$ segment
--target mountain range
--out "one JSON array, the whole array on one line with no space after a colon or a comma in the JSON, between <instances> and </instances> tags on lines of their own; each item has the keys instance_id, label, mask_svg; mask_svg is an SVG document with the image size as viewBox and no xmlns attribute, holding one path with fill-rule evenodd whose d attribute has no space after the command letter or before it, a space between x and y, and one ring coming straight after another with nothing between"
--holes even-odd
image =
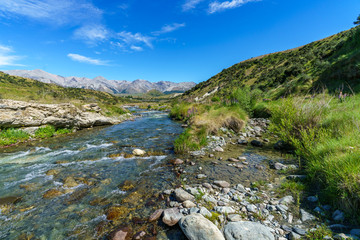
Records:
<instances>
[{"instance_id":1,"label":"mountain range","mask_svg":"<svg viewBox=\"0 0 360 240\"><path fill-rule=\"evenodd\" d=\"M144 80L139 79L134 81L118 80L107 80L106 78L99 76L92 79L83 77L65 77L58 75L52 74L39 69L34 70L8 70L2 72L12 75L37 80L46 83L52 83L60 86L67 87L79 88L96 90L115 94L124 93L128 94L145 93L153 89L157 90L161 92L184 92L190 89L196 85L194 82L186 82L176 83L167 81L151 82Z\"/></svg>"}]
</instances>

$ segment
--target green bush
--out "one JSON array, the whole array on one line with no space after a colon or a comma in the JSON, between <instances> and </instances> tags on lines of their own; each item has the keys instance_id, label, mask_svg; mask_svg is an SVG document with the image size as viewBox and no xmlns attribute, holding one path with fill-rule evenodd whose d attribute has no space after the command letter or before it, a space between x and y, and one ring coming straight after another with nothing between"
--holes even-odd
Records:
<instances>
[{"instance_id":1,"label":"green bush","mask_svg":"<svg viewBox=\"0 0 360 240\"><path fill-rule=\"evenodd\" d=\"M72 130L70 129L64 128L60 128L56 130L55 134L57 135L68 134L72 132Z\"/></svg>"},{"instance_id":2,"label":"green bush","mask_svg":"<svg viewBox=\"0 0 360 240\"><path fill-rule=\"evenodd\" d=\"M55 133L56 132L54 127L52 126L44 126L46 127L42 127L36 130L35 135L36 138L48 138L52 137Z\"/></svg>"}]
</instances>

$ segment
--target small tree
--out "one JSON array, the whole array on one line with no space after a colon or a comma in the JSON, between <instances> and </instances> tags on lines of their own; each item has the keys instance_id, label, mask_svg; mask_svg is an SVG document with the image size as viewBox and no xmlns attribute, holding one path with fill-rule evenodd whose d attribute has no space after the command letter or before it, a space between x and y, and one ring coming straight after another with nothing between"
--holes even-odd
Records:
<instances>
[{"instance_id":1,"label":"small tree","mask_svg":"<svg viewBox=\"0 0 360 240\"><path fill-rule=\"evenodd\" d=\"M354 23L356 25L360 25L360 14L357 19Z\"/></svg>"}]
</instances>

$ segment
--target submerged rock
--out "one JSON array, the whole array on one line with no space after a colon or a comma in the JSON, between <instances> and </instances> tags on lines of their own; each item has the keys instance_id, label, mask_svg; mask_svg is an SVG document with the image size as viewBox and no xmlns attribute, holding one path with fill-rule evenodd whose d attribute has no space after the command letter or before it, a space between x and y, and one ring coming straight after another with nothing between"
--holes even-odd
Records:
<instances>
[{"instance_id":1,"label":"submerged rock","mask_svg":"<svg viewBox=\"0 0 360 240\"><path fill-rule=\"evenodd\" d=\"M179 223L180 227L189 240L225 240L224 236L223 236L218 228L210 221L201 215L202 214L195 213L188 216L181 218L180 222Z\"/></svg>"},{"instance_id":2,"label":"submerged rock","mask_svg":"<svg viewBox=\"0 0 360 240\"><path fill-rule=\"evenodd\" d=\"M63 195L63 192L57 189L51 189L47 191L46 191L43 196L43 198L48 199L53 198L58 196Z\"/></svg>"},{"instance_id":3,"label":"submerged rock","mask_svg":"<svg viewBox=\"0 0 360 240\"><path fill-rule=\"evenodd\" d=\"M255 222L250 222L244 221L246 222L231 222L226 225L224 229L224 234L226 238L226 240L259 240L275 240L274 236L273 235L267 227L259 223Z\"/></svg>"}]
</instances>

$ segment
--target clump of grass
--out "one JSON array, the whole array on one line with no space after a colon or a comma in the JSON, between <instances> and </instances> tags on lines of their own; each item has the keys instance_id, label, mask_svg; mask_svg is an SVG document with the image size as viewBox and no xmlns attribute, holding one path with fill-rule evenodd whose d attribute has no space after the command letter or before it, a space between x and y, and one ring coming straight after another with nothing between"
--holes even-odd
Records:
<instances>
[{"instance_id":1,"label":"clump of grass","mask_svg":"<svg viewBox=\"0 0 360 240\"><path fill-rule=\"evenodd\" d=\"M55 135L59 135L68 134L72 132L72 129L64 128L60 128L55 131Z\"/></svg>"},{"instance_id":2,"label":"clump of grass","mask_svg":"<svg viewBox=\"0 0 360 240\"><path fill-rule=\"evenodd\" d=\"M196 201L198 202L202 200L202 198L205 194L205 193L198 189L198 193L196 195L195 193L195 197L194 195Z\"/></svg>"},{"instance_id":3,"label":"clump of grass","mask_svg":"<svg viewBox=\"0 0 360 240\"><path fill-rule=\"evenodd\" d=\"M207 133L205 128L204 127L199 130L194 130L190 128L187 128L174 142L174 149L176 153L185 153L189 151L198 150L207 144Z\"/></svg>"},{"instance_id":4,"label":"clump of grass","mask_svg":"<svg viewBox=\"0 0 360 240\"><path fill-rule=\"evenodd\" d=\"M304 168L311 180L312 186L320 190L320 197L325 201L331 202L338 207L348 212L354 221L360 222L360 165L359 161L360 151L359 134L360 136L360 95L357 95L338 100L326 95L322 95L311 99L288 99L281 102L281 106L273 109L271 130L283 139L295 147L297 156L298 155L304 159Z\"/></svg>"},{"instance_id":5,"label":"clump of grass","mask_svg":"<svg viewBox=\"0 0 360 240\"><path fill-rule=\"evenodd\" d=\"M44 127L40 127L40 128L36 130L35 135L36 138L42 138L40 139L48 138L52 137L55 133L56 131L54 126L46 126Z\"/></svg>"},{"instance_id":6,"label":"clump of grass","mask_svg":"<svg viewBox=\"0 0 360 240\"><path fill-rule=\"evenodd\" d=\"M0 146L5 146L13 144L27 140L30 137L29 134L21 130L10 128L11 129L6 129L0 130Z\"/></svg>"},{"instance_id":7,"label":"clump of grass","mask_svg":"<svg viewBox=\"0 0 360 240\"><path fill-rule=\"evenodd\" d=\"M314 231L311 231L306 234L305 239L310 240L321 240L325 238L323 237L329 236L327 237L332 237L333 235L331 230L325 225L322 225Z\"/></svg>"},{"instance_id":8,"label":"clump of grass","mask_svg":"<svg viewBox=\"0 0 360 240\"><path fill-rule=\"evenodd\" d=\"M300 200L301 196L305 189L305 185L303 183L295 181L292 181L288 180L290 181L285 181L282 183L278 192L283 196L289 193L294 197L297 206L300 206Z\"/></svg>"},{"instance_id":9,"label":"clump of grass","mask_svg":"<svg viewBox=\"0 0 360 240\"><path fill-rule=\"evenodd\" d=\"M219 218L219 217L221 214L217 212L211 212L212 216L211 217L207 216L205 217L215 224L217 220L218 222Z\"/></svg>"}]
</instances>

